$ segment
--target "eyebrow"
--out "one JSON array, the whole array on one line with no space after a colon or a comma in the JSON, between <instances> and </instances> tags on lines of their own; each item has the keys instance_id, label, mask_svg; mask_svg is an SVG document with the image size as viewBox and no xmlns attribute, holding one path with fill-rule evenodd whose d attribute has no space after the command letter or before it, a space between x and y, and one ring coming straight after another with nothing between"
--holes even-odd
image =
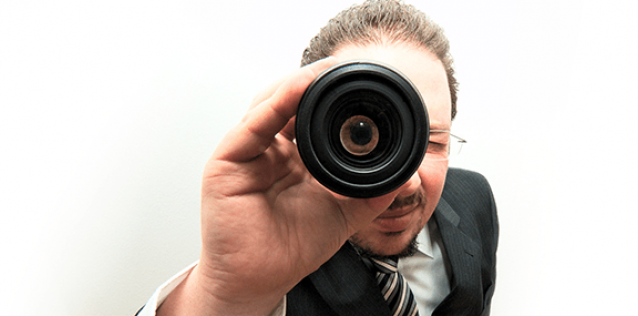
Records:
<instances>
[{"instance_id":1,"label":"eyebrow","mask_svg":"<svg viewBox=\"0 0 638 316\"><path fill-rule=\"evenodd\" d=\"M429 127L430 131L449 131L451 130L451 126L442 122L438 121L434 122L430 121L430 123Z\"/></svg>"},{"instance_id":2,"label":"eyebrow","mask_svg":"<svg viewBox=\"0 0 638 316\"><path fill-rule=\"evenodd\" d=\"M452 129L448 126L446 126L442 124L433 124L429 126L430 131L449 131Z\"/></svg>"}]
</instances>

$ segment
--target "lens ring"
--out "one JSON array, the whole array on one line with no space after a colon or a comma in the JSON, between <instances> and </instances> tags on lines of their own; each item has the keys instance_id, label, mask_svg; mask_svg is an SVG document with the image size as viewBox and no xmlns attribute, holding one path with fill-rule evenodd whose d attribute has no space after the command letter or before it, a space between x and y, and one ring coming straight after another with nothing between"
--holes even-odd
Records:
<instances>
[{"instance_id":1,"label":"lens ring","mask_svg":"<svg viewBox=\"0 0 638 316\"><path fill-rule=\"evenodd\" d=\"M376 62L360 61L353 61L337 65L323 73L310 85L302 97L297 113L296 124L297 147L302 160L313 177L330 190L343 195L364 198L378 196L388 193L398 188L410 178L419 167L426 151L429 134L429 122L425 105L417 89L406 77L390 67ZM342 128L348 119L358 115L364 116L373 121L379 131L379 140L372 150L362 155L354 154L346 149L342 142ZM363 136L363 144L367 138Z\"/></svg>"}]
</instances>

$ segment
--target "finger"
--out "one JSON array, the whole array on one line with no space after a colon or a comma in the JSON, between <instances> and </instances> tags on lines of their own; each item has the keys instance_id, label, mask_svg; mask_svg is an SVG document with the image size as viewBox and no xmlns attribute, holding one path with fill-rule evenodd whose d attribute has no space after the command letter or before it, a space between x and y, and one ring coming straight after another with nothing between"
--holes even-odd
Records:
<instances>
[{"instance_id":1,"label":"finger","mask_svg":"<svg viewBox=\"0 0 638 316\"><path fill-rule=\"evenodd\" d=\"M272 124L257 125L263 127L267 131L266 135L271 137L280 132L287 126L291 126L290 121L296 114L298 105L303 94L311 82L322 72L337 62L333 56L316 62L301 68L285 80L277 89L270 98L264 100L256 107L249 119L257 119L271 115L270 118L276 119L281 118L283 122L277 122L273 121ZM287 134L291 134L286 131Z\"/></svg>"},{"instance_id":2,"label":"finger","mask_svg":"<svg viewBox=\"0 0 638 316\"><path fill-rule=\"evenodd\" d=\"M218 147L217 158L230 161L248 161L262 154L270 145L275 135L281 131L295 115L299 101L308 86L320 73L336 63L336 58L329 57L299 69L288 76L270 97L261 102L248 112L242 121L226 135Z\"/></svg>"},{"instance_id":3,"label":"finger","mask_svg":"<svg viewBox=\"0 0 638 316\"><path fill-rule=\"evenodd\" d=\"M249 108L250 109L252 109L259 104L273 95L282 83L283 84L288 78L288 76L285 76L276 81L270 85L265 89L257 94L253 99ZM320 62L324 62L321 60L316 62L316 63ZM310 65L303 66L306 67L311 65L313 64L308 64Z\"/></svg>"},{"instance_id":4,"label":"finger","mask_svg":"<svg viewBox=\"0 0 638 316\"><path fill-rule=\"evenodd\" d=\"M253 99L250 105L249 110L251 110L259 104L272 96L277 90L288 78L288 76L285 76L276 81L270 85L265 89L257 94Z\"/></svg>"},{"instance_id":5,"label":"finger","mask_svg":"<svg viewBox=\"0 0 638 316\"><path fill-rule=\"evenodd\" d=\"M296 116L289 120L289 121L285 127L278 133L287 139L287 140L292 141L295 137L295 130Z\"/></svg>"}]
</instances>

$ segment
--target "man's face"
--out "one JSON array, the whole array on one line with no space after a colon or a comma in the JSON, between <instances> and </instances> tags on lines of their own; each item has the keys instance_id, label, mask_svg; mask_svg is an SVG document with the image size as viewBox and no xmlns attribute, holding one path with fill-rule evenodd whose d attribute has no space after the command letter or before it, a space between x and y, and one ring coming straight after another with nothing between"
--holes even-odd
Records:
<instances>
[{"instance_id":1,"label":"man's face","mask_svg":"<svg viewBox=\"0 0 638 316\"><path fill-rule=\"evenodd\" d=\"M398 195L392 205L369 225L352 236L351 241L366 251L379 256L395 255L403 253L430 218L441 196L448 166L448 160L427 154L418 170L407 183L397 190ZM430 121L430 130L451 130L451 101L447 78L443 65L435 56L425 49L414 45L402 43L387 43L389 44L347 45L341 46L333 55L340 61L359 59L379 61L394 67L407 76L418 89L426 105ZM430 142L449 142L445 133L446 139L435 139L431 136Z\"/></svg>"}]
</instances>

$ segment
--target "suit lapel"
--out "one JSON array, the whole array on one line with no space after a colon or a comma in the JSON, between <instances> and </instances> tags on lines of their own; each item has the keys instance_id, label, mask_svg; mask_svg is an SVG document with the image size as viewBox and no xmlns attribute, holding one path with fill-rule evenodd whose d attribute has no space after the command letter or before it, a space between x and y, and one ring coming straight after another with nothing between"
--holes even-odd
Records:
<instances>
[{"instance_id":1,"label":"suit lapel","mask_svg":"<svg viewBox=\"0 0 638 316\"><path fill-rule=\"evenodd\" d=\"M310 280L325 301L331 308L342 316L350 316L389 315L390 313L388 306L382 296L371 271L362 263L358 255L349 243L346 243L335 255L318 270L309 276Z\"/></svg>"},{"instance_id":2,"label":"suit lapel","mask_svg":"<svg viewBox=\"0 0 638 316\"><path fill-rule=\"evenodd\" d=\"M463 232L460 227L462 227L462 219L442 197L434 214L434 218L438 224L446 254L452 271L450 280L451 292L435 310L433 315L466 315L477 314L481 311L476 309L477 306L481 306L482 297L477 297L477 293L482 293L480 263L480 246Z\"/></svg>"}]
</instances>

